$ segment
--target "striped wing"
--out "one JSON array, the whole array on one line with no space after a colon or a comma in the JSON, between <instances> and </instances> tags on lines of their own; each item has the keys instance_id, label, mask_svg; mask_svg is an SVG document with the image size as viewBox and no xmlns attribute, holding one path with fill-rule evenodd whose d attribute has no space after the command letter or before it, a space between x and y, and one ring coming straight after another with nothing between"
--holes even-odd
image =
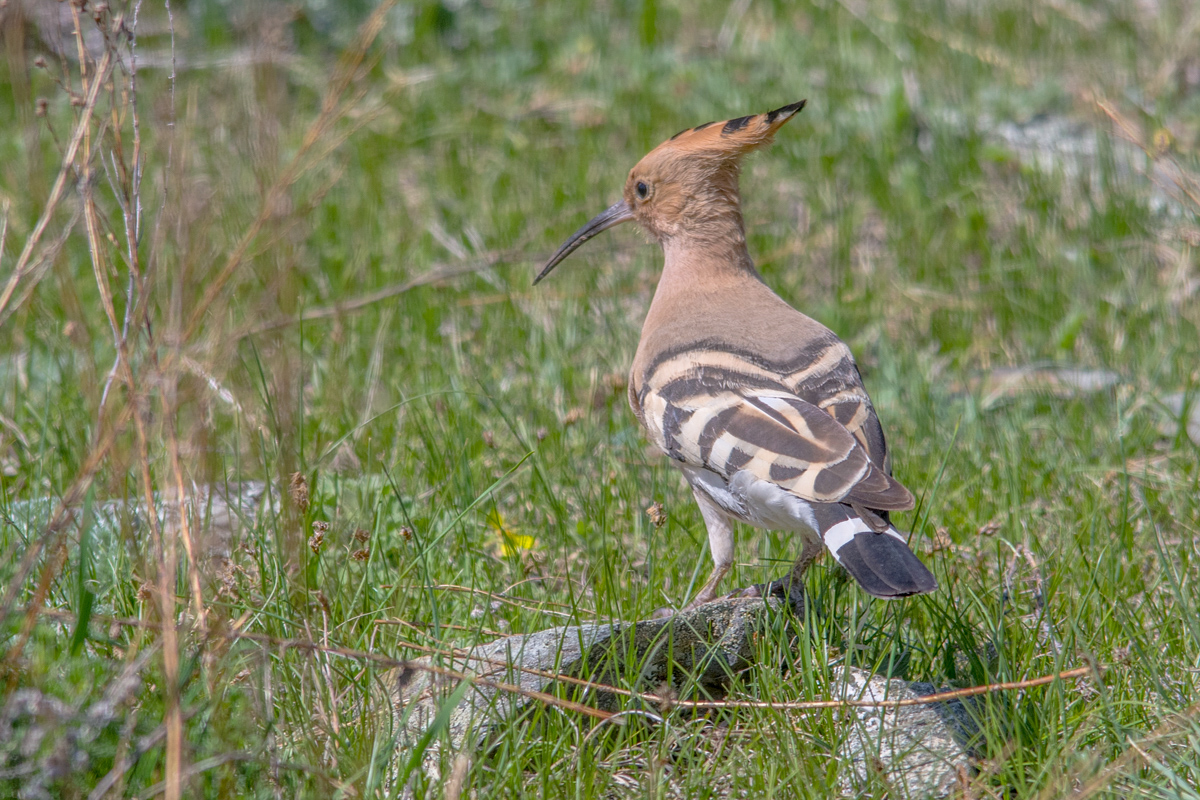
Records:
<instances>
[{"instance_id":1,"label":"striped wing","mask_svg":"<svg viewBox=\"0 0 1200 800\"><path fill-rule=\"evenodd\" d=\"M812 402L829 415L852 435L866 451L873 463L882 467L887 474L891 475L891 464L882 428L869 398L860 385L841 390L832 395L813 401L803 387L796 387L797 395Z\"/></svg>"},{"instance_id":2,"label":"striped wing","mask_svg":"<svg viewBox=\"0 0 1200 800\"><path fill-rule=\"evenodd\" d=\"M780 486L808 501L853 503L881 511L909 509L915 504L912 495L890 476L885 439L849 348L827 329L803 317L805 330L781 329L772 333L798 342L783 359L771 359L744 346L733 345L719 338L695 340L678 347L665 347L634 368L630 401L657 444L672 458L716 473L727 479L740 470Z\"/></svg>"},{"instance_id":3,"label":"striped wing","mask_svg":"<svg viewBox=\"0 0 1200 800\"><path fill-rule=\"evenodd\" d=\"M866 435L862 440L843 423L857 424L857 430L864 430L866 419L859 419L870 407L860 402L831 403L828 412L798 396L783 385L740 386L730 381L704 377L705 369L699 368L688 379L672 381L661 388L647 387L642 398L642 416L655 442L674 459L713 471L727 480L740 471L748 471L758 479L769 481L808 501L857 503L876 510L903 510L913 507L913 496L872 460Z\"/></svg>"}]
</instances>

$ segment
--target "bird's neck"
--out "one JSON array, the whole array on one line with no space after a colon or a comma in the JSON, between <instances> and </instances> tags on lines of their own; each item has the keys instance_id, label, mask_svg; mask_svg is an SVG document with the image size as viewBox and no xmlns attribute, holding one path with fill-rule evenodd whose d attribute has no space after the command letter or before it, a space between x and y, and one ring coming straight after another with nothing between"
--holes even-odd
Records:
<instances>
[{"instance_id":1,"label":"bird's neck","mask_svg":"<svg viewBox=\"0 0 1200 800\"><path fill-rule=\"evenodd\" d=\"M748 251L738 189L736 170L729 169L710 176L702 185L686 195L683 212L669 234L660 238L665 258L664 266L646 322L647 330L666 324L669 328L674 321L707 316L715 308L739 304L739 298L751 299L765 289Z\"/></svg>"},{"instance_id":2,"label":"bird's neck","mask_svg":"<svg viewBox=\"0 0 1200 800\"><path fill-rule=\"evenodd\" d=\"M667 239L662 242L665 261L659 288L686 288L703 290L751 279L757 282L761 280L748 251L740 212L736 210L705 228L701 235L683 235Z\"/></svg>"}]
</instances>

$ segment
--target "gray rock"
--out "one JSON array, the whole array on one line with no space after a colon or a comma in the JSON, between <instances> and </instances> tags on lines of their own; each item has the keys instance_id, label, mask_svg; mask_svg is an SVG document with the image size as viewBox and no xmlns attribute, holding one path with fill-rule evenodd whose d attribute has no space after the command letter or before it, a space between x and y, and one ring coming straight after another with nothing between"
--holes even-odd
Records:
<instances>
[{"instance_id":1,"label":"gray rock","mask_svg":"<svg viewBox=\"0 0 1200 800\"><path fill-rule=\"evenodd\" d=\"M969 756L962 742L970 737L973 727L965 706L961 701L886 708L856 707L851 726L839 752L842 761L849 766L844 778L847 789L857 794L869 787L880 783L897 790L902 797L950 797L969 773ZM844 698L871 701L916 699L935 693L934 686L875 676L855 668L844 668L833 673L844 685Z\"/></svg>"},{"instance_id":2,"label":"gray rock","mask_svg":"<svg viewBox=\"0 0 1200 800\"><path fill-rule=\"evenodd\" d=\"M398 746L389 774L393 786L402 782L410 792L417 772L433 783L440 782L440 728L453 751L467 754L485 746L497 723L515 717L538 700L478 683L467 686L454 677L430 671L429 667L443 667L490 681L515 685L528 692L545 692L553 689L554 677L529 670L573 677L590 676L599 684L618 685L627 682L625 663L639 664L638 686L653 692L666 684L681 697L723 698L734 675L752 665L755 637L788 611L778 599L724 599L663 620L602 623L558 628L501 639L475 647L453 659L422 659L383 675L384 694L374 699L390 708ZM853 721L838 755L847 765L847 786L853 788L881 778L911 797L947 796L968 768L968 755L960 743L970 732L970 720L952 705L943 703L894 709L853 708L847 716ZM846 698L879 699L911 698L931 693L932 687L879 678L849 667L836 673L844 684ZM582 700L602 710L615 711L643 708L627 696L587 688Z\"/></svg>"},{"instance_id":3,"label":"gray rock","mask_svg":"<svg viewBox=\"0 0 1200 800\"><path fill-rule=\"evenodd\" d=\"M779 600L744 599L721 600L669 618L628 623L618 622L554 628L530 634L512 636L477 646L458 658L414 661L413 666L391 670L383 679L402 751L391 767L393 781L406 781L412 760L404 758L406 749L428 747L420 756L421 770L436 781L440 754L436 741L423 745L423 736L433 724L445 725L453 749L473 749L482 743L496 723L520 714L533 700L520 694L476 683L456 700L452 698L461 681L423 668L436 665L491 681L515 685L528 692L550 691L555 680L532 670L571 677L589 676L601 685L620 683L626 662L641 664L638 685L653 691L665 683L682 695L721 698L733 676L751 665L755 634L770 623L770 615L786 611ZM612 693L588 689L584 698L601 710L620 711L626 698Z\"/></svg>"}]
</instances>

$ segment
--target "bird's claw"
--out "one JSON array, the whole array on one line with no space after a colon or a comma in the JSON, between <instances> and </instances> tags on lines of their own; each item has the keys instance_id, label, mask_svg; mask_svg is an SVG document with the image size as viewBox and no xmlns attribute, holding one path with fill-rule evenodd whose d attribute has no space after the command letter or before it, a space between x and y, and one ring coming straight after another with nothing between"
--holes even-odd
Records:
<instances>
[{"instance_id":1,"label":"bird's claw","mask_svg":"<svg viewBox=\"0 0 1200 800\"><path fill-rule=\"evenodd\" d=\"M784 601L796 608L802 607L805 592L803 582L794 579L791 575L765 583L752 585L729 593L726 597L731 598L767 598L774 597Z\"/></svg>"}]
</instances>

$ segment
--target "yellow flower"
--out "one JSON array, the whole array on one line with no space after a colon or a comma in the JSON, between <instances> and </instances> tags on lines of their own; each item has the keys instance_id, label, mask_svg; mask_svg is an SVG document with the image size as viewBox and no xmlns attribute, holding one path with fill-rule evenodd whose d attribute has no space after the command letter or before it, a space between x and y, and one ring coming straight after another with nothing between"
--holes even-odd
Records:
<instances>
[{"instance_id":1,"label":"yellow flower","mask_svg":"<svg viewBox=\"0 0 1200 800\"><path fill-rule=\"evenodd\" d=\"M486 516L486 523L498 536L500 554L504 557L518 555L522 552L531 550L537 545L534 537L518 533L509 527L501 514L494 509Z\"/></svg>"}]
</instances>

